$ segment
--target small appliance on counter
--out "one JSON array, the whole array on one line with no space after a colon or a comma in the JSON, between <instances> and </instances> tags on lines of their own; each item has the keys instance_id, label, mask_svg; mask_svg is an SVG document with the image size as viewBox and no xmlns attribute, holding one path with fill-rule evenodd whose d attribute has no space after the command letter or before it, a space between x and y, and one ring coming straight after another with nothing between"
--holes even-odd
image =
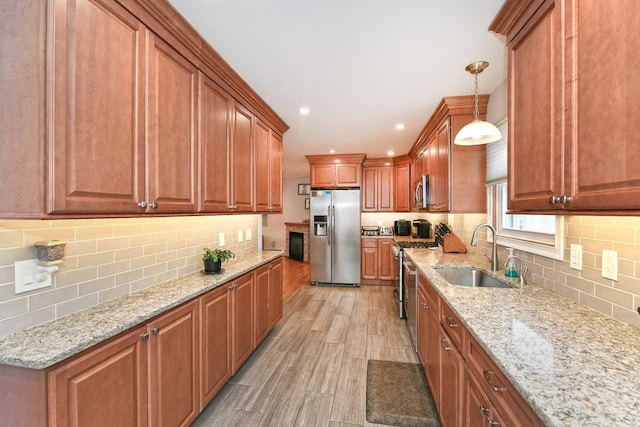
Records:
<instances>
[{"instance_id":1,"label":"small appliance on counter","mask_svg":"<svg viewBox=\"0 0 640 427\"><path fill-rule=\"evenodd\" d=\"M412 237L417 238L432 238L431 232L431 228L432 230L431 224L428 220L422 219L418 219L413 221L413 230Z\"/></svg>"},{"instance_id":2,"label":"small appliance on counter","mask_svg":"<svg viewBox=\"0 0 640 427\"><path fill-rule=\"evenodd\" d=\"M362 229L362 236L376 236L380 235L380 231L379 227L375 226L363 226Z\"/></svg>"},{"instance_id":3,"label":"small appliance on counter","mask_svg":"<svg viewBox=\"0 0 640 427\"><path fill-rule=\"evenodd\" d=\"M379 234L382 236L393 236L394 232L393 227L389 226L380 226L379 229Z\"/></svg>"},{"instance_id":4,"label":"small appliance on counter","mask_svg":"<svg viewBox=\"0 0 640 427\"><path fill-rule=\"evenodd\" d=\"M394 234L400 236L410 236L411 234L411 222L407 220L398 220L394 221Z\"/></svg>"}]
</instances>

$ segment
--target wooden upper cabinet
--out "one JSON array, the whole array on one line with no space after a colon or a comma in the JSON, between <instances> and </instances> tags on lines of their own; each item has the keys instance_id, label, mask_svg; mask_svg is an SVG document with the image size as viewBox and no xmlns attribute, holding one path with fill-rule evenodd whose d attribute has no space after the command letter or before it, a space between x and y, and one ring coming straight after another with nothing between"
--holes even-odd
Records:
<instances>
[{"instance_id":1,"label":"wooden upper cabinet","mask_svg":"<svg viewBox=\"0 0 640 427\"><path fill-rule=\"evenodd\" d=\"M404 165L399 165L394 167L393 192L393 210L396 212L409 212L411 207L411 196L412 194L410 182L410 167L409 163Z\"/></svg>"},{"instance_id":2,"label":"wooden upper cabinet","mask_svg":"<svg viewBox=\"0 0 640 427\"><path fill-rule=\"evenodd\" d=\"M335 186L335 166L331 164L320 164L318 165L311 165L311 187L315 188L322 187L331 187Z\"/></svg>"},{"instance_id":3,"label":"wooden upper cabinet","mask_svg":"<svg viewBox=\"0 0 640 427\"><path fill-rule=\"evenodd\" d=\"M255 341L257 346L264 339L270 330L269 305L269 297L270 277L271 265L266 265L259 268L255 271L255 325L254 329L255 333Z\"/></svg>"},{"instance_id":4,"label":"wooden upper cabinet","mask_svg":"<svg viewBox=\"0 0 640 427\"><path fill-rule=\"evenodd\" d=\"M123 426L147 426L147 345L141 338L146 330L143 326L135 329L107 344L101 346L83 356L61 366L48 374L49 392L49 425L64 426L96 426L100 427Z\"/></svg>"},{"instance_id":5,"label":"wooden upper cabinet","mask_svg":"<svg viewBox=\"0 0 640 427\"><path fill-rule=\"evenodd\" d=\"M149 33L149 55L148 156L148 208L149 212L169 213L196 212L197 167L197 146L196 141L198 72L195 66L166 43L156 36Z\"/></svg>"},{"instance_id":6,"label":"wooden upper cabinet","mask_svg":"<svg viewBox=\"0 0 640 427\"><path fill-rule=\"evenodd\" d=\"M50 143L51 160L48 164L50 178L48 213L141 213L138 203L144 200L144 167L146 63L145 56L147 30L137 19L115 1L68 0L55 2L53 14L55 21L54 49L56 56L53 66L54 90L51 108L53 112L54 133Z\"/></svg>"},{"instance_id":7,"label":"wooden upper cabinet","mask_svg":"<svg viewBox=\"0 0 640 427\"><path fill-rule=\"evenodd\" d=\"M283 206L283 192L282 188L283 182L283 142L281 137L272 132L270 142L270 153L269 157L270 161L269 188L269 210L273 212L282 212Z\"/></svg>"},{"instance_id":8,"label":"wooden upper cabinet","mask_svg":"<svg viewBox=\"0 0 640 427\"><path fill-rule=\"evenodd\" d=\"M335 174L335 187L360 187L362 178L362 166L357 164L336 164L335 167L336 171Z\"/></svg>"},{"instance_id":9,"label":"wooden upper cabinet","mask_svg":"<svg viewBox=\"0 0 640 427\"><path fill-rule=\"evenodd\" d=\"M508 50L509 54L509 126L508 130L509 158L508 173L509 209L518 210L535 210L558 209L559 205L550 203L549 198L554 195L562 195L562 160L563 156L562 113L561 99L563 95L562 80L559 75L562 58L561 48L560 15L558 7L553 7L534 25L528 26L510 45Z\"/></svg>"},{"instance_id":10,"label":"wooden upper cabinet","mask_svg":"<svg viewBox=\"0 0 640 427\"><path fill-rule=\"evenodd\" d=\"M640 2L632 0L604 1L592 0L564 1L567 11L565 15L566 77L567 100L571 102L566 120L573 133L567 143L572 148L567 154L565 177L567 183L564 194L573 197L573 201L566 206L571 210L640 209L640 107L640 84L638 80L638 67L640 63L640 42L638 30L640 11Z\"/></svg>"},{"instance_id":11,"label":"wooden upper cabinet","mask_svg":"<svg viewBox=\"0 0 640 427\"><path fill-rule=\"evenodd\" d=\"M235 373L238 369L250 355L255 347L254 324L255 315L254 310L255 293L254 276L253 272L241 277L234 281L233 297L233 340L232 351L233 372Z\"/></svg>"},{"instance_id":12,"label":"wooden upper cabinet","mask_svg":"<svg viewBox=\"0 0 640 427\"><path fill-rule=\"evenodd\" d=\"M450 165L451 133L449 120L445 120L438 129L437 134L437 140L435 150L436 155L430 158L430 164L436 163L436 171L433 179L436 185L436 198L430 206L430 210L441 211L450 211L450 192L451 186ZM434 150L429 153L434 155Z\"/></svg>"},{"instance_id":13,"label":"wooden upper cabinet","mask_svg":"<svg viewBox=\"0 0 640 427\"><path fill-rule=\"evenodd\" d=\"M270 172L271 162L270 158L271 140L271 131L265 124L260 121L256 121L255 136L255 204L256 211L263 212L268 211L270 206Z\"/></svg>"},{"instance_id":14,"label":"wooden upper cabinet","mask_svg":"<svg viewBox=\"0 0 640 427\"><path fill-rule=\"evenodd\" d=\"M250 212L254 211L254 155L254 118L252 114L238 103L234 102L233 107L232 156L231 168L232 180L232 210L240 212Z\"/></svg>"},{"instance_id":15,"label":"wooden upper cabinet","mask_svg":"<svg viewBox=\"0 0 640 427\"><path fill-rule=\"evenodd\" d=\"M199 388L200 373L198 364L199 350L199 308L198 301L194 300L177 309L171 311L148 324L150 350L149 377L150 381L149 406L150 425L159 426L189 426L199 412Z\"/></svg>"},{"instance_id":16,"label":"wooden upper cabinet","mask_svg":"<svg viewBox=\"0 0 640 427\"><path fill-rule=\"evenodd\" d=\"M311 188L359 188L362 184L362 166L365 156L364 154L348 154L346 155L309 155L305 156L310 164Z\"/></svg>"},{"instance_id":17,"label":"wooden upper cabinet","mask_svg":"<svg viewBox=\"0 0 640 427\"><path fill-rule=\"evenodd\" d=\"M232 100L230 96L210 79L203 74L199 72L199 95L200 99L199 106L199 129L200 177L200 195L199 212L228 212L231 204L230 195L230 170L229 165L230 153L231 111Z\"/></svg>"},{"instance_id":18,"label":"wooden upper cabinet","mask_svg":"<svg viewBox=\"0 0 640 427\"><path fill-rule=\"evenodd\" d=\"M200 317L201 321L200 334L200 397L201 401L200 408L203 409L223 386L232 375L231 354L231 299L228 287L223 285L209 292L200 298Z\"/></svg>"},{"instance_id":19,"label":"wooden upper cabinet","mask_svg":"<svg viewBox=\"0 0 640 427\"><path fill-rule=\"evenodd\" d=\"M282 318L283 314L283 260L281 258L270 263L271 273L270 271L269 290L269 311L270 327L273 328L278 321Z\"/></svg>"},{"instance_id":20,"label":"wooden upper cabinet","mask_svg":"<svg viewBox=\"0 0 640 427\"><path fill-rule=\"evenodd\" d=\"M377 187L378 182L377 177L377 167L365 167L363 170L362 204L362 211L368 211L373 212L377 211L378 206L377 203L378 194Z\"/></svg>"},{"instance_id":21,"label":"wooden upper cabinet","mask_svg":"<svg viewBox=\"0 0 640 427\"><path fill-rule=\"evenodd\" d=\"M386 166L382 167L379 167L377 172L378 176L377 194L378 204L378 211L383 212L389 212L394 210L393 202L394 194L394 183L393 181L394 175L392 166Z\"/></svg>"}]
</instances>

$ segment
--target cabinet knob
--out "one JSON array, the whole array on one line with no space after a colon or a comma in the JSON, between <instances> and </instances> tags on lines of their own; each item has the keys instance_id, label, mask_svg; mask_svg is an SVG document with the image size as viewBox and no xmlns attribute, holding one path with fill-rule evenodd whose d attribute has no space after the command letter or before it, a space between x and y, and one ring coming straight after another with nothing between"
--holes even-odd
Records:
<instances>
[{"instance_id":1,"label":"cabinet knob","mask_svg":"<svg viewBox=\"0 0 640 427\"><path fill-rule=\"evenodd\" d=\"M451 349L451 347L447 345L448 343L446 339L441 339L441 343L444 350L446 351L450 351Z\"/></svg>"},{"instance_id":2,"label":"cabinet knob","mask_svg":"<svg viewBox=\"0 0 640 427\"><path fill-rule=\"evenodd\" d=\"M150 208L155 209L159 206L158 205L156 202L151 202L149 205Z\"/></svg>"},{"instance_id":3,"label":"cabinet knob","mask_svg":"<svg viewBox=\"0 0 640 427\"><path fill-rule=\"evenodd\" d=\"M560 198L560 203L570 203L575 199L571 196L562 195Z\"/></svg>"},{"instance_id":4,"label":"cabinet knob","mask_svg":"<svg viewBox=\"0 0 640 427\"><path fill-rule=\"evenodd\" d=\"M147 203L146 201L142 201L138 203L138 207L143 209L147 207Z\"/></svg>"},{"instance_id":5,"label":"cabinet knob","mask_svg":"<svg viewBox=\"0 0 640 427\"><path fill-rule=\"evenodd\" d=\"M158 327L155 327L151 329L151 331L153 334L154 335L158 335L159 331Z\"/></svg>"},{"instance_id":6,"label":"cabinet knob","mask_svg":"<svg viewBox=\"0 0 640 427\"><path fill-rule=\"evenodd\" d=\"M557 196L554 195L554 196L549 197L549 203L554 204L556 204L561 202L561 197Z\"/></svg>"},{"instance_id":7,"label":"cabinet knob","mask_svg":"<svg viewBox=\"0 0 640 427\"><path fill-rule=\"evenodd\" d=\"M145 333L141 335L141 340L144 341L148 341L149 337L149 334L147 333Z\"/></svg>"},{"instance_id":8,"label":"cabinet knob","mask_svg":"<svg viewBox=\"0 0 640 427\"><path fill-rule=\"evenodd\" d=\"M492 420L488 418L487 419L487 427L495 427L500 426L500 423L497 421Z\"/></svg>"},{"instance_id":9,"label":"cabinet knob","mask_svg":"<svg viewBox=\"0 0 640 427\"><path fill-rule=\"evenodd\" d=\"M453 329L457 328L459 325L453 321L454 320L450 317L447 317L446 320L449 327Z\"/></svg>"},{"instance_id":10,"label":"cabinet knob","mask_svg":"<svg viewBox=\"0 0 640 427\"><path fill-rule=\"evenodd\" d=\"M490 410L490 409L481 405L479 407L481 415L486 416L489 414Z\"/></svg>"}]
</instances>

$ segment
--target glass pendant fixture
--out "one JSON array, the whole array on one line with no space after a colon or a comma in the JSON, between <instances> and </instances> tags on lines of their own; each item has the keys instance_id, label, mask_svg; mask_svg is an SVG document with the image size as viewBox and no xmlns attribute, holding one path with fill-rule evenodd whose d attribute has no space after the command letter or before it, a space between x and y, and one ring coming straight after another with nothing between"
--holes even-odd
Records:
<instances>
[{"instance_id":1,"label":"glass pendant fixture","mask_svg":"<svg viewBox=\"0 0 640 427\"><path fill-rule=\"evenodd\" d=\"M474 120L470 123L464 126L456 135L454 141L455 145L469 146L486 144L500 140L502 137L501 133L496 126L489 122L480 120L478 106L478 74L488 67L489 63L485 61L476 61L469 65L464 69L475 76L475 97Z\"/></svg>"}]
</instances>

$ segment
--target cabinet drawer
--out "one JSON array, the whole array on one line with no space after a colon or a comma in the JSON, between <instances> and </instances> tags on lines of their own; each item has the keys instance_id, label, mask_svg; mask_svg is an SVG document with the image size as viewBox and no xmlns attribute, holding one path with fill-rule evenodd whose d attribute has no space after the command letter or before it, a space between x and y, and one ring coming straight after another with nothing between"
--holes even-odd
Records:
<instances>
[{"instance_id":1,"label":"cabinet drawer","mask_svg":"<svg viewBox=\"0 0 640 427\"><path fill-rule=\"evenodd\" d=\"M419 284L425 295L427 303L432 311L437 318L440 312L439 308L440 302L440 298L435 290L426 277L421 274L418 275L419 281L418 279Z\"/></svg>"},{"instance_id":2,"label":"cabinet drawer","mask_svg":"<svg viewBox=\"0 0 640 427\"><path fill-rule=\"evenodd\" d=\"M361 242L362 247L372 247L377 248L378 244L378 239L362 239Z\"/></svg>"},{"instance_id":3,"label":"cabinet drawer","mask_svg":"<svg viewBox=\"0 0 640 427\"><path fill-rule=\"evenodd\" d=\"M463 331L464 327L459 319L445 303L442 303L440 307L440 320L444 328L448 334L451 338L457 348L462 351L463 347L463 338L464 334Z\"/></svg>"},{"instance_id":4,"label":"cabinet drawer","mask_svg":"<svg viewBox=\"0 0 640 427\"><path fill-rule=\"evenodd\" d=\"M542 426L543 424L513 386L507 379L477 342L467 333L465 339L466 343L465 358L470 371L497 409L506 425L511 426L523 427Z\"/></svg>"}]
</instances>

